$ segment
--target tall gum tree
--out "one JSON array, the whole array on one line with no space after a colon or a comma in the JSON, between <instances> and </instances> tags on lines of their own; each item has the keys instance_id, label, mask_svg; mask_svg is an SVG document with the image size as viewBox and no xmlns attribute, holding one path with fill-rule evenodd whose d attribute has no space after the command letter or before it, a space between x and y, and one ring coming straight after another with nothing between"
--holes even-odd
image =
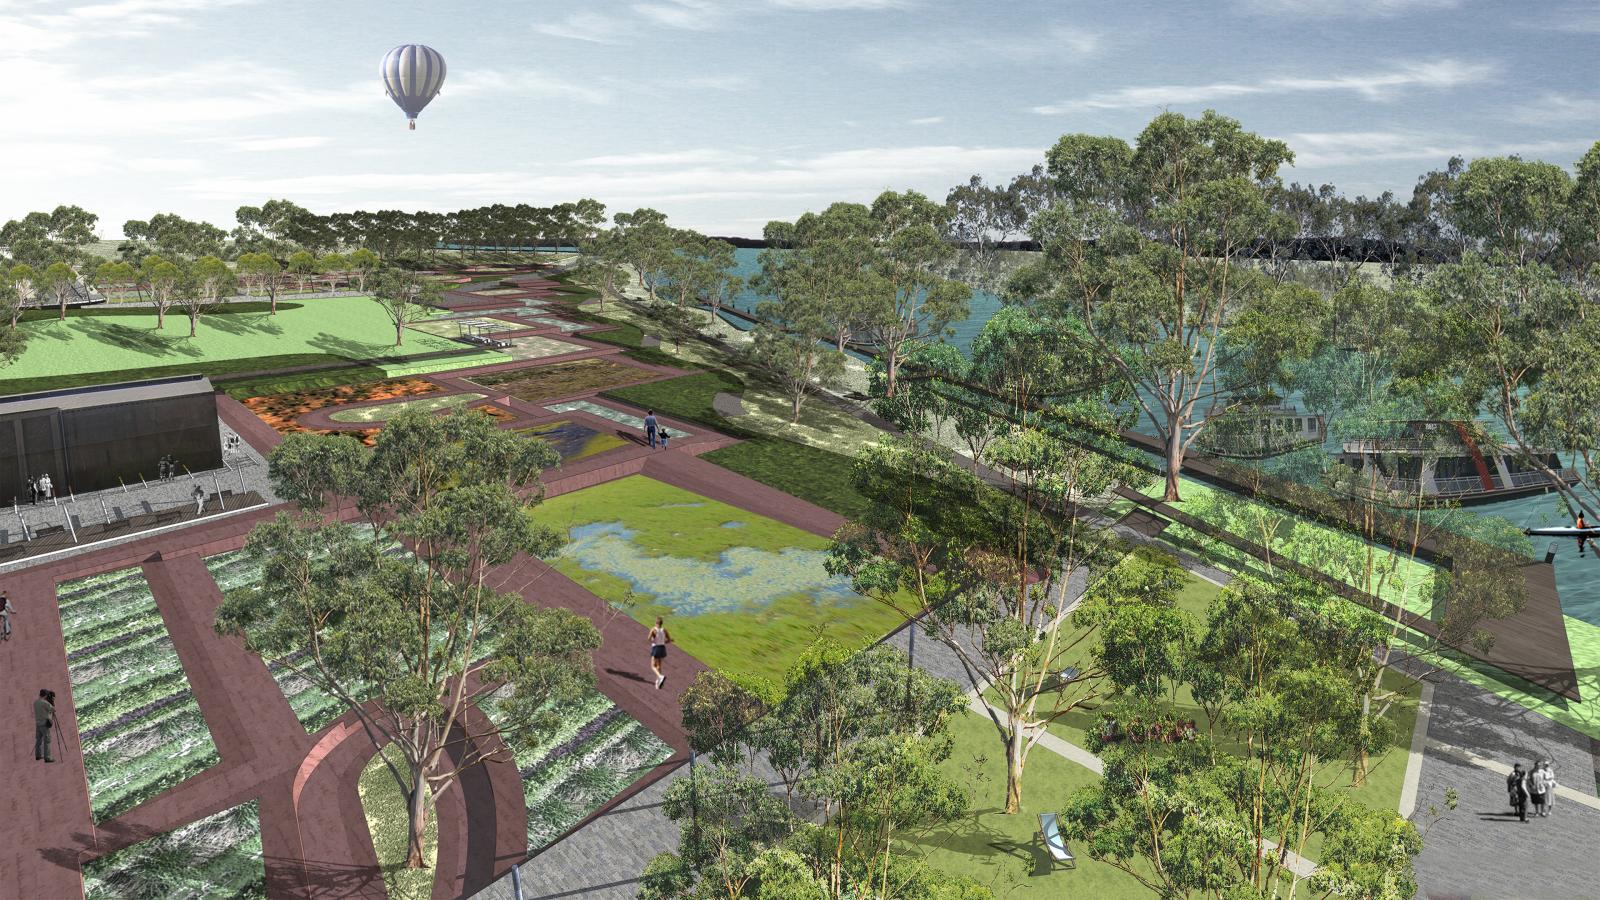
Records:
<instances>
[{"instance_id":1,"label":"tall gum tree","mask_svg":"<svg viewBox=\"0 0 1600 900\"><path fill-rule=\"evenodd\" d=\"M1008 285L1008 300L1029 304L1052 316L1081 321L1091 354L1102 359L1133 389L1133 399L1163 443L1167 475L1164 500L1177 501L1183 458L1221 398L1249 386L1220 383L1220 348L1237 321L1251 321L1258 370L1278 371L1268 356L1304 347L1318 331L1324 305L1303 288L1282 286L1241 262L1260 240L1282 233L1288 224L1270 208L1269 197L1278 184L1277 168L1293 159L1287 145L1244 131L1236 121L1209 110L1197 119L1167 112L1148 124L1133 147L1118 138L1066 135L1046 155L1057 201L1032 218L1030 229L1044 250L1042 259L1021 269ZM1310 308L1282 301L1286 289Z\"/></svg>"}]
</instances>

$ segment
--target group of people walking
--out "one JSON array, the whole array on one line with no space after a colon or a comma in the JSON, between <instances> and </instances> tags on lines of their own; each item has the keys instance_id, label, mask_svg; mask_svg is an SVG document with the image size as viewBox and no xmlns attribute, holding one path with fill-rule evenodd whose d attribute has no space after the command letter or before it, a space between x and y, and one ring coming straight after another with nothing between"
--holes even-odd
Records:
<instances>
[{"instance_id":1,"label":"group of people walking","mask_svg":"<svg viewBox=\"0 0 1600 900\"><path fill-rule=\"evenodd\" d=\"M1548 759L1539 759L1531 771L1525 770L1522 763L1516 763L1511 774L1507 778L1507 787L1510 805L1514 814L1523 822L1527 822L1530 802L1537 816L1548 817L1555 792L1559 786Z\"/></svg>"}]
</instances>

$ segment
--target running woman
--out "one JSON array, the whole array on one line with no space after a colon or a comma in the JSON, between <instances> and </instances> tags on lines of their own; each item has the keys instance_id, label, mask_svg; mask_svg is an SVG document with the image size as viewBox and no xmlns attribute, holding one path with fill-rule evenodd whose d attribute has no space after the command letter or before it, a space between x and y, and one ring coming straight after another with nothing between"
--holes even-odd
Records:
<instances>
[{"instance_id":1,"label":"running woman","mask_svg":"<svg viewBox=\"0 0 1600 900\"><path fill-rule=\"evenodd\" d=\"M662 667L666 654L667 645L673 642L664 624L663 618L658 616L655 625L650 631L650 661L651 667L656 676L655 685L656 689L661 689L666 677Z\"/></svg>"}]
</instances>

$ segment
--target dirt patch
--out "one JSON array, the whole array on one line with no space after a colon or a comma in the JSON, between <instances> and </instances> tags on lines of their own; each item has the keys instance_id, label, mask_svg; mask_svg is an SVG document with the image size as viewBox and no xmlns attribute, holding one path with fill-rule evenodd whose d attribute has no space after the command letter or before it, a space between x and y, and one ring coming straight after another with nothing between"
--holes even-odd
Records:
<instances>
[{"instance_id":1,"label":"dirt patch","mask_svg":"<svg viewBox=\"0 0 1600 900\"><path fill-rule=\"evenodd\" d=\"M477 411L482 412L499 422L507 422L519 418L519 415L513 412L491 404L487 404L471 408Z\"/></svg>"},{"instance_id":2,"label":"dirt patch","mask_svg":"<svg viewBox=\"0 0 1600 900\"><path fill-rule=\"evenodd\" d=\"M571 362L532 367L473 378L473 382L527 402L538 403L545 400L618 387L636 383L651 376L647 371L601 359L585 359Z\"/></svg>"},{"instance_id":3,"label":"dirt patch","mask_svg":"<svg viewBox=\"0 0 1600 900\"><path fill-rule=\"evenodd\" d=\"M431 382L417 378L404 378L351 386L342 386L317 390L293 392L242 400L245 406L282 435L310 430L298 425L298 419L303 415L326 407L352 403L413 397L437 392L441 389Z\"/></svg>"},{"instance_id":4,"label":"dirt patch","mask_svg":"<svg viewBox=\"0 0 1600 900\"><path fill-rule=\"evenodd\" d=\"M714 411L725 417L735 417L744 415L748 412L744 409L741 397L725 392L718 392L713 399L712 406Z\"/></svg>"}]
</instances>

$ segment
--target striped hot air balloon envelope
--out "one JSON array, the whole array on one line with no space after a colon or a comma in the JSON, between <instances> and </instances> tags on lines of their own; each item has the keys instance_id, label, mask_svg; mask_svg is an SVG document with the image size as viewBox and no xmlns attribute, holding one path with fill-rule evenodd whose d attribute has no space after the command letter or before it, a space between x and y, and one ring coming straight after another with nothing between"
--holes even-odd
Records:
<instances>
[{"instance_id":1,"label":"striped hot air balloon envelope","mask_svg":"<svg viewBox=\"0 0 1600 900\"><path fill-rule=\"evenodd\" d=\"M443 57L432 48L419 44L406 44L394 48L385 55L380 68L386 93L408 115L410 129L414 130L416 118L438 93L445 79L446 67Z\"/></svg>"}]
</instances>

